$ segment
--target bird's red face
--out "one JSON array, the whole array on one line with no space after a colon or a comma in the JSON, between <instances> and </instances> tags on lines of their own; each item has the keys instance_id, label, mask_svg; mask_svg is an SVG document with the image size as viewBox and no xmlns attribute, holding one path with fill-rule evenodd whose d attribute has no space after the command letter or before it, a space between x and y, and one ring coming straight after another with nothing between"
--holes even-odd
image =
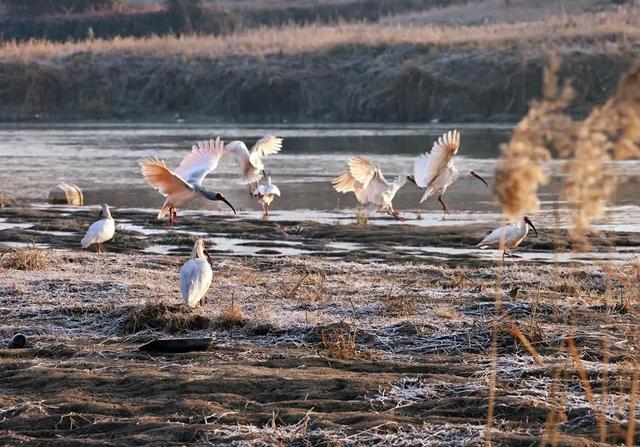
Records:
<instances>
[{"instance_id":1,"label":"bird's red face","mask_svg":"<svg viewBox=\"0 0 640 447\"><path fill-rule=\"evenodd\" d=\"M524 222L530 226L533 230L535 233L537 238L539 236L537 231L535 227L531 221L527 216L524 216L523 218Z\"/></svg>"}]
</instances>

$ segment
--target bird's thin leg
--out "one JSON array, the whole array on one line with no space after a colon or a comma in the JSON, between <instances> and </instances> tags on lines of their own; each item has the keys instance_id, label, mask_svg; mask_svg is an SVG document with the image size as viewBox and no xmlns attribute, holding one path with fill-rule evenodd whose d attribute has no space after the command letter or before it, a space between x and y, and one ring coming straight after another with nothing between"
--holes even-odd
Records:
<instances>
[{"instance_id":1,"label":"bird's thin leg","mask_svg":"<svg viewBox=\"0 0 640 447\"><path fill-rule=\"evenodd\" d=\"M167 229L171 228L177 216L177 212L175 208L176 207L171 206L169 210L169 217Z\"/></svg>"},{"instance_id":2,"label":"bird's thin leg","mask_svg":"<svg viewBox=\"0 0 640 447\"><path fill-rule=\"evenodd\" d=\"M445 214L449 214L449 212L448 208L446 204L443 200L442 198L442 194L441 193L438 197L438 201L442 204L443 209L443 213Z\"/></svg>"},{"instance_id":3,"label":"bird's thin leg","mask_svg":"<svg viewBox=\"0 0 640 447\"><path fill-rule=\"evenodd\" d=\"M263 212L263 219L268 219L268 205L265 203L262 204Z\"/></svg>"},{"instance_id":4,"label":"bird's thin leg","mask_svg":"<svg viewBox=\"0 0 640 447\"><path fill-rule=\"evenodd\" d=\"M503 264L505 260L506 250L507 249L503 250L502 257L502 262Z\"/></svg>"},{"instance_id":5,"label":"bird's thin leg","mask_svg":"<svg viewBox=\"0 0 640 447\"><path fill-rule=\"evenodd\" d=\"M248 184L250 196L253 197L254 197L253 192L252 183L250 183Z\"/></svg>"},{"instance_id":6,"label":"bird's thin leg","mask_svg":"<svg viewBox=\"0 0 640 447\"><path fill-rule=\"evenodd\" d=\"M100 253L100 243L96 243L96 253Z\"/></svg>"}]
</instances>

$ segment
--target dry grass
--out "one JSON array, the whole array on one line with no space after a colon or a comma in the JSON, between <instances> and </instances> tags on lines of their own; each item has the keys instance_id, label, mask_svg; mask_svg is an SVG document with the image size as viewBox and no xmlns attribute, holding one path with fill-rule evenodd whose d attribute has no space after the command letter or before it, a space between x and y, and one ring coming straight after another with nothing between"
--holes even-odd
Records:
<instances>
[{"instance_id":1,"label":"dry grass","mask_svg":"<svg viewBox=\"0 0 640 447\"><path fill-rule=\"evenodd\" d=\"M128 38L58 43L36 40L23 43L7 42L0 46L0 61L40 61L86 51L96 54L111 54L146 55L157 57L217 57L230 54L257 56L273 54L293 54L324 51L333 47L347 45L402 45L406 44L447 46L464 44L477 49L498 49L512 46L512 42L520 43L523 51L545 54L552 48L559 52L575 50L575 40L588 37L590 41L578 45L590 51L607 50L624 47L640 37L640 29L635 25L640 19L640 12L637 7L607 12L572 15L570 21L564 16L552 16L539 21L518 23L507 23L473 26L448 26L382 25L374 23L339 24L334 26L327 26L314 24L303 26L293 25L269 28L262 28L222 37L209 36ZM612 34L620 38L612 42Z\"/></svg>"},{"instance_id":2,"label":"dry grass","mask_svg":"<svg viewBox=\"0 0 640 447\"><path fill-rule=\"evenodd\" d=\"M233 297L228 307L222 309L216 321L216 325L221 328L226 329L231 329L237 327L242 327L247 323L248 319L244 314L240 306L236 304Z\"/></svg>"},{"instance_id":3,"label":"dry grass","mask_svg":"<svg viewBox=\"0 0 640 447\"><path fill-rule=\"evenodd\" d=\"M391 296L384 300L386 307L386 315L395 316L408 316L416 314L418 310L415 301L415 297L407 295L401 294Z\"/></svg>"},{"instance_id":4,"label":"dry grass","mask_svg":"<svg viewBox=\"0 0 640 447\"><path fill-rule=\"evenodd\" d=\"M14 248L3 254L0 258L0 265L5 269L28 270L41 270L49 267L50 263L45 250L29 245L31 246Z\"/></svg>"},{"instance_id":5,"label":"dry grass","mask_svg":"<svg viewBox=\"0 0 640 447\"><path fill-rule=\"evenodd\" d=\"M7 195L3 193L0 193L0 208L8 206L14 203L13 199L12 199Z\"/></svg>"},{"instance_id":6,"label":"dry grass","mask_svg":"<svg viewBox=\"0 0 640 447\"><path fill-rule=\"evenodd\" d=\"M369 349L358 349L357 340L357 330L356 326L350 327L347 325L338 325L328 330L321 330L319 334L320 338L320 353L330 358L342 360L357 360L355 359L371 360L376 357Z\"/></svg>"},{"instance_id":7,"label":"dry grass","mask_svg":"<svg viewBox=\"0 0 640 447\"><path fill-rule=\"evenodd\" d=\"M120 330L126 334L134 333L149 329L160 331L165 331L171 333L177 333L192 330L203 330L211 327L211 319L206 316L196 313L187 306L182 304L172 305L161 303L147 303L143 307L132 310L120 324Z\"/></svg>"}]
</instances>

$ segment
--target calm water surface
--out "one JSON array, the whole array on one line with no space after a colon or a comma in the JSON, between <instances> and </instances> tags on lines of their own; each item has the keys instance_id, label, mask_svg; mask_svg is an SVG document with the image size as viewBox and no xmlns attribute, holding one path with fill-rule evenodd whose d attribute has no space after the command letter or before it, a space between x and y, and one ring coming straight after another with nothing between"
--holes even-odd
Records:
<instances>
[{"instance_id":1,"label":"calm water surface","mask_svg":"<svg viewBox=\"0 0 640 447\"><path fill-rule=\"evenodd\" d=\"M274 133L285 138L283 152L266 160L267 171L284 195L272 206L274 219L299 219L330 220L351 215L356 203L352 194L337 194L331 187L330 180L344 170L348 156L360 154L380 164L387 179L412 171L414 157L430 149L433 141L446 130L456 128L462 132L462 144L456 164L459 170L474 170L491 183L501 143L508 140L512 128L507 125L445 125L435 124L423 125L337 124L325 125L228 125L123 123L101 124L7 124L0 125L0 191L14 197L44 203L49 190L61 181L75 183L83 189L88 204L105 201L117 207L156 208L164 199L146 185L137 165L139 158L158 155L171 167L176 167L195 141L219 136L226 140L241 139L249 145L266 133ZM499 209L489 190L473 178L464 178L448 190L446 199L454 215L450 219L451 223L465 223L469 221L493 222L499 220ZM629 161L614 164L623 179L607 218L598 223L604 227L637 231L640 218L638 177L640 173L640 161ZM247 212L260 209L238 180L238 166L231 164L223 164L205 180L207 186L221 191L240 209ZM434 199L419 205L420 192L410 182L399 193L393 205L409 219L423 226L441 222L440 207ZM549 211L555 207L564 208L555 200L562 175L562 162L552 161L545 166L552 175L552 182L540 192L544 210L539 219L550 219ZM216 210L218 205L198 200L190 208ZM373 223L387 223L387 219L375 219Z\"/></svg>"}]
</instances>

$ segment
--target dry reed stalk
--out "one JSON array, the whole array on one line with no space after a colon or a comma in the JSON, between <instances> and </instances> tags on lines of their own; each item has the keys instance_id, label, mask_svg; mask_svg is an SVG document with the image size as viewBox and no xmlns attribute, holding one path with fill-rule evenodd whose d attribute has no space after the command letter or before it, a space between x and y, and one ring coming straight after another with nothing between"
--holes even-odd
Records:
<instances>
[{"instance_id":1,"label":"dry reed stalk","mask_svg":"<svg viewBox=\"0 0 640 447\"><path fill-rule=\"evenodd\" d=\"M571 234L574 240L583 242L591 220L603 215L605 205L615 189L617 173L608 167L610 161L640 157L640 75L640 64L628 73L620 83L617 93L601 107L596 107L584 121L575 121L562 111L570 104L573 95L572 90L567 84L559 88L556 74L560 66L560 58L552 57L544 74L544 97L542 101L534 102L526 116L515 128L510 142L501 148L502 154L496 173L495 192L502 205L504 215L515 220L527 213L539 210L538 188L548 182L548 176L543 172L542 163L550 159L552 151L569 160L565 168L566 176L562 194L569 203L573 224Z\"/></svg>"},{"instance_id":2,"label":"dry reed stalk","mask_svg":"<svg viewBox=\"0 0 640 447\"><path fill-rule=\"evenodd\" d=\"M600 408L598 408L592 388L582 362L579 356L573 337L567 337L566 341L569 352L577 371L584 389L585 390L585 394L595 414L600 432L600 437L606 436L606 420L604 414Z\"/></svg>"},{"instance_id":3,"label":"dry reed stalk","mask_svg":"<svg viewBox=\"0 0 640 447\"><path fill-rule=\"evenodd\" d=\"M508 321L509 325L505 331L509 334L515 338L519 340L535 361L538 365L543 366L544 364L542 358L537 351L533 346L528 339L519 329L515 323L511 318L505 309L503 307L502 311L503 317Z\"/></svg>"},{"instance_id":4,"label":"dry reed stalk","mask_svg":"<svg viewBox=\"0 0 640 447\"><path fill-rule=\"evenodd\" d=\"M492 434L494 414L496 388L497 382L497 362L498 358L497 347L498 319L502 306L501 301L501 276L503 273L503 262L501 262L496 272L496 280L494 300L495 300L495 314L492 322L490 360L491 364L491 369L489 377L488 402L486 427L485 434L485 446L490 447L492 444Z\"/></svg>"}]
</instances>

